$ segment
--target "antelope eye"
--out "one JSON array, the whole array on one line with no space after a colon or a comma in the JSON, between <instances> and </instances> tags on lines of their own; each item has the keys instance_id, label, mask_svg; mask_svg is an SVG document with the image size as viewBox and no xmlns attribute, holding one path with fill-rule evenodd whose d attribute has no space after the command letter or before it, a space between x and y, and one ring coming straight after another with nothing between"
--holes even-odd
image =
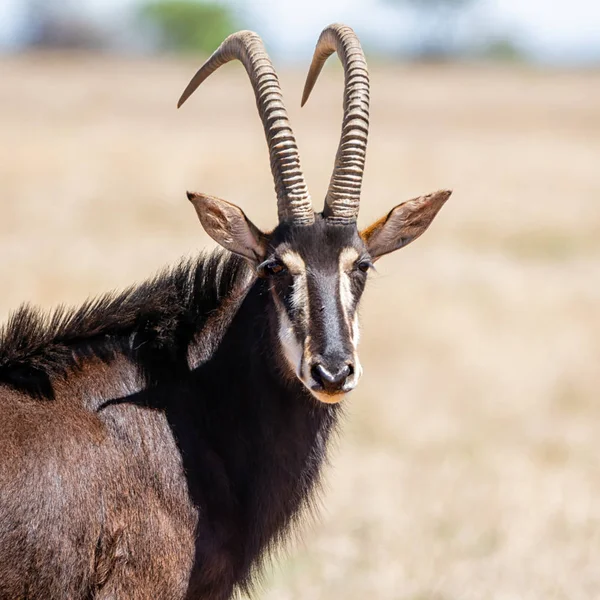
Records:
<instances>
[{"instance_id":1,"label":"antelope eye","mask_svg":"<svg viewBox=\"0 0 600 600\"><path fill-rule=\"evenodd\" d=\"M275 275L280 273L284 271L285 267L282 263L276 262L272 264L270 264L267 268L268 272Z\"/></svg>"},{"instance_id":2,"label":"antelope eye","mask_svg":"<svg viewBox=\"0 0 600 600\"><path fill-rule=\"evenodd\" d=\"M365 273L372 267L372 263L368 260L363 260L359 262L357 266L359 270Z\"/></svg>"},{"instance_id":3,"label":"antelope eye","mask_svg":"<svg viewBox=\"0 0 600 600\"><path fill-rule=\"evenodd\" d=\"M262 263L258 268L258 272L260 276L264 277L281 274L281 273L285 272L286 268L284 264L277 260L272 260Z\"/></svg>"}]
</instances>

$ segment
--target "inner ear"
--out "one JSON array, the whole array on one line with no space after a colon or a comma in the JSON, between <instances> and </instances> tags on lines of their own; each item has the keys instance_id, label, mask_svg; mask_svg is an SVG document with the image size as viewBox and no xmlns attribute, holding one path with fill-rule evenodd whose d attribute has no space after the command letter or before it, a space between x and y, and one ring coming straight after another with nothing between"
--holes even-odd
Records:
<instances>
[{"instance_id":1,"label":"inner ear","mask_svg":"<svg viewBox=\"0 0 600 600\"><path fill-rule=\"evenodd\" d=\"M375 260L384 255L407 245L421 235L429 226L438 212L450 196L452 191L446 190L441 190L431 194L410 200L395 207L386 215L361 232L361 236L367 246L371 259Z\"/></svg>"},{"instance_id":2,"label":"inner ear","mask_svg":"<svg viewBox=\"0 0 600 600\"><path fill-rule=\"evenodd\" d=\"M266 253L267 241L267 236L252 223L238 206L216 197L196 193L188 192L187 197L193 204L202 225L208 235L224 248L249 260L256 265L263 261Z\"/></svg>"}]
</instances>

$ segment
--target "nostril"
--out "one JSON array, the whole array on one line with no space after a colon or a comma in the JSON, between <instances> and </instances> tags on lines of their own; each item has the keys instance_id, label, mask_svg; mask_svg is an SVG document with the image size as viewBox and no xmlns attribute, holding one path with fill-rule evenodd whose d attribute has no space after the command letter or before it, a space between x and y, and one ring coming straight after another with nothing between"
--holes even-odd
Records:
<instances>
[{"instance_id":1,"label":"nostril","mask_svg":"<svg viewBox=\"0 0 600 600\"><path fill-rule=\"evenodd\" d=\"M351 365L346 364L340 369L338 371L334 377L333 383L339 384L344 382L347 378L347 377L351 375L352 370Z\"/></svg>"},{"instance_id":2,"label":"nostril","mask_svg":"<svg viewBox=\"0 0 600 600\"><path fill-rule=\"evenodd\" d=\"M311 374L313 378L316 383L323 387L325 386L325 380L323 376L324 369L319 362L311 367Z\"/></svg>"},{"instance_id":3,"label":"nostril","mask_svg":"<svg viewBox=\"0 0 600 600\"><path fill-rule=\"evenodd\" d=\"M354 373L354 368L352 364L346 364L339 368L329 370L322 363L317 363L311 367L311 374L315 382L324 389L330 391L338 391L346 381L348 377Z\"/></svg>"}]
</instances>

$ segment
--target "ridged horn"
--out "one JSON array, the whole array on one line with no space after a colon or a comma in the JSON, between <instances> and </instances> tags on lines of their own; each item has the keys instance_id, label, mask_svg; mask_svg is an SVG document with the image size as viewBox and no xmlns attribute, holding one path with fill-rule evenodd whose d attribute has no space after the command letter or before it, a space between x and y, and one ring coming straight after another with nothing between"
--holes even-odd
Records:
<instances>
[{"instance_id":1,"label":"ridged horn","mask_svg":"<svg viewBox=\"0 0 600 600\"><path fill-rule=\"evenodd\" d=\"M350 27L340 24L332 24L323 30L318 40L303 92L302 106L306 103L326 60L332 53L337 52L344 68L345 80L343 106L344 110L341 137L336 156L334 168L325 200L323 215L332 220L342 222L351 222L357 220L367 144L369 119L369 78L366 60L358 38Z\"/></svg>"},{"instance_id":2,"label":"ridged horn","mask_svg":"<svg viewBox=\"0 0 600 600\"><path fill-rule=\"evenodd\" d=\"M300 165L299 153L284 104L278 77L261 39L256 33L249 31L242 31L229 35L193 77L178 101L178 108L183 104L202 82L221 66L230 61L237 59L243 64L251 81L269 149L271 169L273 175L277 197L278 215L280 221L290 221L296 224L307 225L314 222L314 213L307 187Z\"/></svg>"}]
</instances>

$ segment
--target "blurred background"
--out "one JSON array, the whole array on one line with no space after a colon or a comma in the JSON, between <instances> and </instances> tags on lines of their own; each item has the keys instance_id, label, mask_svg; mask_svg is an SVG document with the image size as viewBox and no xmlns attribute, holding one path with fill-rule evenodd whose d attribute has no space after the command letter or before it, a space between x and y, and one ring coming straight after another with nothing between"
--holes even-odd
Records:
<instances>
[{"instance_id":1,"label":"blurred background","mask_svg":"<svg viewBox=\"0 0 600 600\"><path fill-rule=\"evenodd\" d=\"M455 192L428 232L410 247L379 262L362 306L364 378L347 405L348 416L327 473L321 520L277 560L257 596L262 599L497 600L588 599L600 597L600 32L600 4L591 0L339 0L194 2L187 0L0 0L0 270L2 319L23 300L49 307L140 281L164 265L211 245L183 192L192 188L237 202L260 227L275 225L276 207L267 152L250 85L240 65L229 65L211 77L179 112L175 100L205 57L229 32L248 27L261 33L278 69L312 194L318 208L329 180L341 124L342 72L332 57L305 109L299 107L303 81L320 29L336 20L353 26L363 41L372 74L372 123L360 223L365 226L400 201L447 186Z\"/></svg>"}]
</instances>

